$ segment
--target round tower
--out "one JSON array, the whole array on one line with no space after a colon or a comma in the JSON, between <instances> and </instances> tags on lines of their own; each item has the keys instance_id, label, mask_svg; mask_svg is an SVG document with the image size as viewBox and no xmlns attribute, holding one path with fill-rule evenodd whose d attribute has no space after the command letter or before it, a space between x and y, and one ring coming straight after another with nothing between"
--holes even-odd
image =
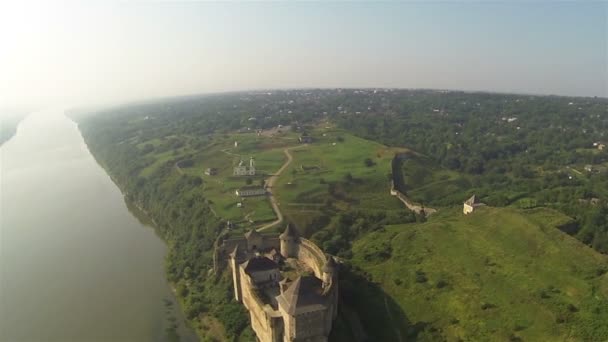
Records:
<instances>
[{"instance_id":1,"label":"round tower","mask_svg":"<svg viewBox=\"0 0 608 342\"><path fill-rule=\"evenodd\" d=\"M279 236L280 240L280 249L281 255L285 258L292 258L297 257L297 250L298 238L297 233L292 224L288 224L284 232Z\"/></svg>"},{"instance_id":2,"label":"round tower","mask_svg":"<svg viewBox=\"0 0 608 342\"><path fill-rule=\"evenodd\" d=\"M332 280L336 270L336 263L333 257L333 256L328 255L327 257L327 261L323 267L322 270L322 276L323 286L324 288L328 286L332 283Z\"/></svg>"}]
</instances>

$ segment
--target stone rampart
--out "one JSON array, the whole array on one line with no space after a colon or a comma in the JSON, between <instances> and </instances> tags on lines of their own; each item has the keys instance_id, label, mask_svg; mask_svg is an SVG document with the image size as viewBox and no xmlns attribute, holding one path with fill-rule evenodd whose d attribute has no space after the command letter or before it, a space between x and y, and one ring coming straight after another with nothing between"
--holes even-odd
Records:
<instances>
[{"instance_id":1,"label":"stone rampart","mask_svg":"<svg viewBox=\"0 0 608 342\"><path fill-rule=\"evenodd\" d=\"M298 250L298 259L311 268L314 272L316 277L322 279L322 269L325 264L327 259L324 253L320 248L310 241L301 237Z\"/></svg>"}]
</instances>

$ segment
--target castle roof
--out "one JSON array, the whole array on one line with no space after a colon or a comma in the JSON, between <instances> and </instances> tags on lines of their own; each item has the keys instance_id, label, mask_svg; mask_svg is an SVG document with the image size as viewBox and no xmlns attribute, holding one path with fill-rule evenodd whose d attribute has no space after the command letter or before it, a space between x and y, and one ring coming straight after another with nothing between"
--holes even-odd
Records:
<instances>
[{"instance_id":1,"label":"castle roof","mask_svg":"<svg viewBox=\"0 0 608 342\"><path fill-rule=\"evenodd\" d=\"M474 194L473 196L466 200L465 203L466 204L471 205L476 204L476 197Z\"/></svg>"},{"instance_id":2,"label":"castle roof","mask_svg":"<svg viewBox=\"0 0 608 342\"><path fill-rule=\"evenodd\" d=\"M290 315L294 315L301 312L321 310L325 308L326 299L323 295L322 281L314 276L301 276L296 279L280 297L281 304Z\"/></svg>"},{"instance_id":3,"label":"castle roof","mask_svg":"<svg viewBox=\"0 0 608 342\"><path fill-rule=\"evenodd\" d=\"M297 232L295 228L294 228L292 224L288 224L285 230L279 237L282 238L293 237L297 237Z\"/></svg>"},{"instance_id":4,"label":"castle roof","mask_svg":"<svg viewBox=\"0 0 608 342\"><path fill-rule=\"evenodd\" d=\"M327 273L332 272L334 271L337 265L335 261L333 256L328 256L328 260L327 261L323 267L322 271Z\"/></svg>"},{"instance_id":5,"label":"castle roof","mask_svg":"<svg viewBox=\"0 0 608 342\"><path fill-rule=\"evenodd\" d=\"M278 264L270 259L264 256L255 256L242 264L243 268L244 268L245 272L249 274L253 272L266 271L274 269L278 269Z\"/></svg>"},{"instance_id":6,"label":"castle roof","mask_svg":"<svg viewBox=\"0 0 608 342\"><path fill-rule=\"evenodd\" d=\"M245 233L245 238L249 240L250 238L261 237L261 235L257 230L252 228L249 232Z\"/></svg>"}]
</instances>

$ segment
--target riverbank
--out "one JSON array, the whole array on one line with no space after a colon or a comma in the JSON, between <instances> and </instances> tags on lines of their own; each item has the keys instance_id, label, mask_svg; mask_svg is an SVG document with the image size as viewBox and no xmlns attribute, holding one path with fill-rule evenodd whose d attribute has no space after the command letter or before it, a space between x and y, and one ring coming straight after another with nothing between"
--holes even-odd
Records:
<instances>
[{"instance_id":1,"label":"riverbank","mask_svg":"<svg viewBox=\"0 0 608 342\"><path fill-rule=\"evenodd\" d=\"M18 134L2 147L2 174L1 181L3 213L0 217L2 232L0 276L3 285L0 294L0 341L44 341L48 340L99 341L118 340L139 342L150 341L167 342L176 340L166 331L183 320L167 282L163 265L168 248L150 228L138 220L126 209L121 191L90 154L75 124L66 118L61 111L46 111L30 115L20 123ZM182 334L182 342L197 341Z\"/></svg>"},{"instance_id":2,"label":"riverbank","mask_svg":"<svg viewBox=\"0 0 608 342\"><path fill-rule=\"evenodd\" d=\"M178 294L177 287L177 283L170 281L167 277L167 284L174 297L165 301L168 310L173 309L177 306L177 318L170 316L174 319L169 318L172 324L165 328L166 333L171 341L189 341L194 342L193 337L188 330L194 332L197 340L203 340L206 336L200 326L201 325L191 326L196 321L188 320L185 315L185 297ZM141 204L129 199L129 193L122 188L124 188L115 177L113 177L104 164L95 158L98 165L103 169L120 191L123 197L124 202L131 214L141 223L146 226L151 228L160 239L170 248L170 240L167 240L162 234L159 225L153 217Z\"/></svg>"},{"instance_id":3,"label":"riverbank","mask_svg":"<svg viewBox=\"0 0 608 342\"><path fill-rule=\"evenodd\" d=\"M107 124L102 117L79 118L78 124L87 145L97 161L120 189L126 202L130 202L153 223L155 230L168 247L165 263L167 281L172 285L185 317L201 339L209 336L206 332L208 317L215 317L224 328L228 339L232 339L242 335L247 336L250 331L248 317L244 309L224 294L230 292L231 280L224 274L211 274L213 242L225 224L213 214L202 192L203 183L200 177L179 172L175 167L175 161L168 161L146 177L136 176L145 165L141 164L141 155L134 145L120 143L123 139L113 135L120 132L120 128L107 130ZM176 154L173 158L184 158Z\"/></svg>"}]
</instances>

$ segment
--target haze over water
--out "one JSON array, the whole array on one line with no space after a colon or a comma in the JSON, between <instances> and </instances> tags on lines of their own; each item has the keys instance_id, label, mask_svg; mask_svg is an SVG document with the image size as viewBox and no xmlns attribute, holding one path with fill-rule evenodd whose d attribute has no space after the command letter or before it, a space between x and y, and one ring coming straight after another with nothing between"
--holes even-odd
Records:
<instances>
[{"instance_id":1,"label":"haze over water","mask_svg":"<svg viewBox=\"0 0 608 342\"><path fill-rule=\"evenodd\" d=\"M20 124L17 134L0 148L0 341L167 341L168 317L175 316L180 324L179 331L183 341L195 340L192 333L181 325L183 318L176 304L168 306L166 300L174 301L165 277L164 267L165 245L155 234L153 229L142 224L129 212L119 190L89 152L75 124L59 110L33 113Z\"/></svg>"}]
</instances>

